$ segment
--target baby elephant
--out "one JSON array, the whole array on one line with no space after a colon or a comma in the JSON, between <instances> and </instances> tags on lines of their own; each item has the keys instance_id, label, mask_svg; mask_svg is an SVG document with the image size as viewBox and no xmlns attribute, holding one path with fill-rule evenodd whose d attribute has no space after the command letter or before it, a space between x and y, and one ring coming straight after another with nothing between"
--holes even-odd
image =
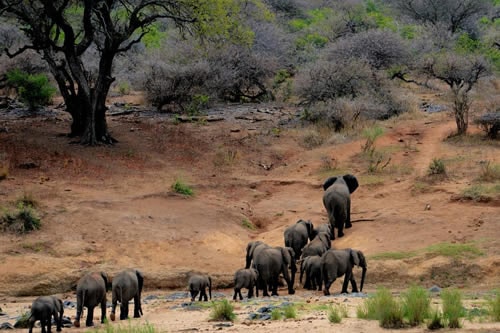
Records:
<instances>
[{"instance_id":1,"label":"baby elephant","mask_svg":"<svg viewBox=\"0 0 500 333\"><path fill-rule=\"evenodd\" d=\"M196 296L200 293L199 300L200 302L204 297L204 301L208 301L206 292L206 288L208 287L210 299L211 299L211 295L212 281L210 276L202 275L192 275L188 281L189 290L191 295L191 302L195 301Z\"/></svg>"},{"instance_id":2,"label":"baby elephant","mask_svg":"<svg viewBox=\"0 0 500 333\"><path fill-rule=\"evenodd\" d=\"M235 273L234 280L234 291L233 300L236 300L238 294L241 301L243 299L241 289L246 287L248 290L248 297L249 299L253 297L253 289L257 282L258 276L258 271L252 268L250 269L240 269ZM258 298L258 288L256 288L256 295Z\"/></svg>"},{"instance_id":3,"label":"baby elephant","mask_svg":"<svg viewBox=\"0 0 500 333\"><path fill-rule=\"evenodd\" d=\"M54 296L40 296L32 302L31 311L28 327L29 327L29 333L31 333L35 322L39 319L41 326L41 333L51 333L51 317L53 316L56 323L58 332L62 330L62 319L64 310L62 301Z\"/></svg>"}]
</instances>

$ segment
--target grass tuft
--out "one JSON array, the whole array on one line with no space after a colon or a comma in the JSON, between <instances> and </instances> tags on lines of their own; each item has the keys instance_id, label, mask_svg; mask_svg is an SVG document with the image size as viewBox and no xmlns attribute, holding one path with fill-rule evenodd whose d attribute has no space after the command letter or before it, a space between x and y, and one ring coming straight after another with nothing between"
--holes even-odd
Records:
<instances>
[{"instance_id":1,"label":"grass tuft","mask_svg":"<svg viewBox=\"0 0 500 333\"><path fill-rule=\"evenodd\" d=\"M425 318L428 318L430 311L430 297L428 291L420 286L412 285L407 291L402 294L402 305L405 318L406 318L411 326L416 326L424 322Z\"/></svg>"},{"instance_id":2,"label":"grass tuft","mask_svg":"<svg viewBox=\"0 0 500 333\"><path fill-rule=\"evenodd\" d=\"M297 311L296 307L292 304L283 307L283 314L285 318L290 319L295 319L297 316Z\"/></svg>"},{"instance_id":3,"label":"grass tuft","mask_svg":"<svg viewBox=\"0 0 500 333\"><path fill-rule=\"evenodd\" d=\"M14 213L6 211L0 218L0 228L5 230L19 234L25 234L30 232L36 230L40 229L41 225L41 220L37 215L33 207L25 205L21 203L17 205L17 209Z\"/></svg>"},{"instance_id":4,"label":"grass tuft","mask_svg":"<svg viewBox=\"0 0 500 333\"><path fill-rule=\"evenodd\" d=\"M242 221L242 226L247 229L252 230L256 230L256 226L249 221L248 219L244 218Z\"/></svg>"},{"instance_id":5,"label":"grass tuft","mask_svg":"<svg viewBox=\"0 0 500 333\"><path fill-rule=\"evenodd\" d=\"M234 312L234 308L231 304L227 299L222 299L224 300L220 301L213 302L212 310L210 316L210 320L215 321L233 321L236 319L236 315Z\"/></svg>"},{"instance_id":6,"label":"grass tuft","mask_svg":"<svg viewBox=\"0 0 500 333\"><path fill-rule=\"evenodd\" d=\"M342 318L347 318L348 314L347 311L347 307L344 305L333 305L328 308L328 312L327 314L328 320L332 323L340 323L342 320Z\"/></svg>"},{"instance_id":7,"label":"grass tuft","mask_svg":"<svg viewBox=\"0 0 500 333\"><path fill-rule=\"evenodd\" d=\"M488 312L494 322L500 322L500 291L496 291L496 296L492 299L488 301Z\"/></svg>"},{"instance_id":8,"label":"grass tuft","mask_svg":"<svg viewBox=\"0 0 500 333\"><path fill-rule=\"evenodd\" d=\"M128 325L124 326L120 325L113 325L107 322L103 328L96 329L91 332L98 333L155 333L159 331L151 324L146 322L145 324L139 325L132 325L132 321L129 320Z\"/></svg>"},{"instance_id":9,"label":"grass tuft","mask_svg":"<svg viewBox=\"0 0 500 333\"><path fill-rule=\"evenodd\" d=\"M445 164L443 160L438 158L433 158L433 159L428 168L428 175L446 175L446 169Z\"/></svg>"},{"instance_id":10,"label":"grass tuft","mask_svg":"<svg viewBox=\"0 0 500 333\"><path fill-rule=\"evenodd\" d=\"M388 328L398 328L403 327L403 310L398 301L394 299L390 291L386 288L378 288L374 295L366 300L357 310L357 314L359 318L368 319L375 319L379 321L381 327Z\"/></svg>"},{"instance_id":11,"label":"grass tuft","mask_svg":"<svg viewBox=\"0 0 500 333\"><path fill-rule=\"evenodd\" d=\"M441 294L443 305L443 316L449 328L460 328L461 326L460 318L464 316L465 314L464 308L462 302L462 296L459 290L453 289L445 289Z\"/></svg>"},{"instance_id":12,"label":"grass tuft","mask_svg":"<svg viewBox=\"0 0 500 333\"><path fill-rule=\"evenodd\" d=\"M278 308L274 308L271 312L271 320L280 320L282 317L282 313L280 309Z\"/></svg>"},{"instance_id":13,"label":"grass tuft","mask_svg":"<svg viewBox=\"0 0 500 333\"><path fill-rule=\"evenodd\" d=\"M444 328L443 319L442 315L440 311L436 309L436 310L431 311L429 320L428 320L427 324L427 328L430 330L435 330L439 329Z\"/></svg>"}]
</instances>

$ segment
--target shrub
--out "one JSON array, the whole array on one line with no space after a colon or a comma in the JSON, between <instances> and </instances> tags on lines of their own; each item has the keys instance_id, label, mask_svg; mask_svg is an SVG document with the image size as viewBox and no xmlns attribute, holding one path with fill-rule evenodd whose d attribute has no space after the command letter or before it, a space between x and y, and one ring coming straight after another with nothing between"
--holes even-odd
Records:
<instances>
[{"instance_id":1,"label":"shrub","mask_svg":"<svg viewBox=\"0 0 500 333\"><path fill-rule=\"evenodd\" d=\"M271 320L280 320L282 317L282 313L280 309L278 308L274 308L271 312Z\"/></svg>"},{"instance_id":2,"label":"shrub","mask_svg":"<svg viewBox=\"0 0 500 333\"><path fill-rule=\"evenodd\" d=\"M345 305L337 305L333 306L333 305L328 308L328 312L327 317L328 315L328 320L332 323L340 323L342 319L347 317L347 309Z\"/></svg>"},{"instance_id":3,"label":"shrub","mask_svg":"<svg viewBox=\"0 0 500 333\"><path fill-rule=\"evenodd\" d=\"M378 126L372 126L374 127L365 128L362 133L362 135L366 140L365 144L363 146L363 151L364 153L373 154L375 150L375 147L374 147L376 139L384 134L384 129Z\"/></svg>"},{"instance_id":4,"label":"shrub","mask_svg":"<svg viewBox=\"0 0 500 333\"><path fill-rule=\"evenodd\" d=\"M174 192L188 196L190 196L194 195L194 191L193 190L189 185L185 184L182 180L178 179L172 184L172 189Z\"/></svg>"},{"instance_id":5,"label":"shrub","mask_svg":"<svg viewBox=\"0 0 500 333\"><path fill-rule=\"evenodd\" d=\"M301 144L304 148L311 149L318 147L322 145L324 141L324 139L318 131L313 130L309 130L303 134Z\"/></svg>"},{"instance_id":6,"label":"shrub","mask_svg":"<svg viewBox=\"0 0 500 333\"><path fill-rule=\"evenodd\" d=\"M419 286L413 285L406 292L402 294L402 304L405 317L408 321L411 326L416 326L425 321L423 320L428 317L430 312L430 298L427 290Z\"/></svg>"},{"instance_id":7,"label":"shrub","mask_svg":"<svg viewBox=\"0 0 500 333\"><path fill-rule=\"evenodd\" d=\"M30 109L34 109L39 106L48 105L56 92L56 88L49 83L48 77L44 74L28 74L17 69L7 72L7 84L15 89L23 102L27 103Z\"/></svg>"},{"instance_id":8,"label":"shrub","mask_svg":"<svg viewBox=\"0 0 500 333\"><path fill-rule=\"evenodd\" d=\"M297 313L296 308L293 304L292 304L285 306L283 309L283 314L285 318L290 319L294 319L297 317Z\"/></svg>"},{"instance_id":9,"label":"shrub","mask_svg":"<svg viewBox=\"0 0 500 333\"><path fill-rule=\"evenodd\" d=\"M446 322L448 327L453 328L461 328L460 317L464 317L464 309L462 303L462 299L460 291L452 289L445 289L441 294L443 305L443 317Z\"/></svg>"},{"instance_id":10,"label":"shrub","mask_svg":"<svg viewBox=\"0 0 500 333\"><path fill-rule=\"evenodd\" d=\"M444 328L442 315L440 311L436 309L430 313L430 318L427 324L427 328L430 330L434 330Z\"/></svg>"},{"instance_id":11,"label":"shrub","mask_svg":"<svg viewBox=\"0 0 500 333\"><path fill-rule=\"evenodd\" d=\"M233 321L236 319L236 315L234 312L234 308L227 299L225 299L217 302L213 302L213 305L212 310L210 316L210 320L217 321Z\"/></svg>"},{"instance_id":12,"label":"shrub","mask_svg":"<svg viewBox=\"0 0 500 333\"><path fill-rule=\"evenodd\" d=\"M493 164L488 160L486 161L482 161L480 164L481 169L481 173L478 180L487 182L500 180L500 165L498 164Z\"/></svg>"},{"instance_id":13,"label":"shrub","mask_svg":"<svg viewBox=\"0 0 500 333\"><path fill-rule=\"evenodd\" d=\"M16 233L21 234L29 233L29 232L40 229L41 225L41 220L37 216L35 211L33 207L19 203L17 209L15 213L5 212L0 218L0 225L4 231L5 230Z\"/></svg>"},{"instance_id":14,"label":"shrub","mask_svg":"<svg viewBox=\"0 0 500 333\"><path fill-rule=\"evenodd\" d=\"M28 328L29 326L29 318L31 314L30 311L25 311L27 312L23 312L19 317L19 318L14 325L15 328Z\"/></svg>"},{"instance_id":15,"label":"shrub","mask_svg":"<svg viewBox=\"0 0 500 333\"><path fill-rule=\"evenodd\" d=\"M500 291L496 291L496 296L492 299L488 301L488 311L493 321L498 322L500 322Z\"/></svg>"},{"instance_id":16,"label":"shrub","mask_svg":"<svg viewBox=\"0 0 500 333\"><path fill-rule=\"evenodd\" d=\"M446 170L445 165L443 160L438 158L433 158L433 159L428 168L428 175L444 175L446 174Z\"/></svg>"},{"instance_id":17,"label":"shrub","mask_svg":"<svg viewBox=\"0 0 500 333\"><path fill-rule=\"evenodd\" d=\"M500 108L495 112L485 113L478 118L474 120L474 123L478 125L485 133L486 131L487 136L492 139L496 139L500 130Z\"/></svg>"}]
</instances>

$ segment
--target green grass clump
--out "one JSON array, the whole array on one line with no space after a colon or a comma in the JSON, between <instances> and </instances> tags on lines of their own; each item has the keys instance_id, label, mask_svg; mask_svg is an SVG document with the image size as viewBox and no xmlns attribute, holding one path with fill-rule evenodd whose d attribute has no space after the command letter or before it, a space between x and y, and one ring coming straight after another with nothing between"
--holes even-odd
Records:
<instances>
[{"instance_id":1,"label":"green grass clump","mask_svg":"<svg viewBox=\"0 0 500 333\"><path fill-rule=\"evenodd\" d=\"M290 319L295 319L297 316L297 312L296 307L292 304L283 307L283 314L285 318Z\"/></svg>"},{"instance_id":2,"label":"green grass clump","mask_svg":"<svg viewBox=\"0 0 500 333\"><path fill-rule=\"evenodd\" d=\"M236 315L234 312L234 308L227 299L223 299L225 300L214 302L213 303L212 310L210 316L210 320L215 321L233 321L236 319Z\"/></svg>"},{"instance_id":3,"label":"green grass clump","mask_svg":"<svg viewBox=\"0 0 500 333\"><path fill-rule=\"evenodd\" d=\"M496 296L492 299L488 301L488 312L494 322L500 322L500 291L496 291Z\"/></svg>"},{"instance_id":4,"label":"green grass clump","mask_svg":"<svg viewBox=\"0 0 500 333\"><path fill-rule=\"evenodd\" d=\"M29 318L31 314L31 312L29 311L25 311L27 312L22 313L19 318L16 322L14 326L16 328L28 328L29 324Z\"/></svg>"},{"instance_id":5,"label":"green grass clump","mask_svg":"<svg viewBox=\"0 0 500 333\"><path fill-rule=\"evenodd\" d=\"M440 311L436 309L436 310L430 312L430 317L427 323L427 328L430 330L435 330L439 329L444 328L443 319L442 315Z\"/></svg>"},{"instance_id":6,"label":"green grass clump","mask_svg":"<svg viewBox=\"0 0 500 333\"><path fill-rule=\"evenodd\" d=\"M460 328L461 326L460 318L464 316L465 314L464 308L462 302L462 296L459 290L452 289L445 289L441 294L443 305L443 317L446 322L448 327L453 328Z\"/></svg>"},{"instance_id":7,"label":"green grass clump","mask_svg":"<svg viewBox=\"0 0 500 333\"><path fill-rule=\"evenodd\" d=\"M33 207L19 203L15 212L10 212L6 211L0 218L0 228L5 230L19 234L25 234L30 232L36 230L40 229L41 225L41 220L37 215Z\"/></svg>"},{"instance_id":8,"label":"green grass clump","mask_svg":"<svg viewBox=\"0 0 500 333\"><path fill-rule=\"evenodd\" d=\"M463 257L474 258L483 255L484 253L472 243L458 244L460 243L450 243L444 242L446 243L441 243L432 245L426 248L426 251L432 253L443 256L456 258Z\"/></svg>"},{"instance_id":9,"label":"green grass clump","mask_svg":"<svg viewBox=\"0 0 500 333\"><path fill-rule=\"evenodd\" d=\"M271 320L280 320L282 317L282 313L280 309L278 308L274 308L271 312Z\"/></svg>"},{"instance_id":10,"label":"green grass clump","mask_svg":"<svg viewBox=\"0 0 500 333\"><path fill-rule=\"evenodd\" d=\"M337 305L333 306L333 305L328 308L328 312L327 314L328 320L332 323L340 323L342 320L342 318L347 318L348 314L347 311L347 307L344 305Z\"/></svg>"},{"instance_id":11,"label":"green grass clump","mask_svg":"<svg viewBox=\"0 0 500 333\"><path fill-rule=\"evenodd\" d=\"M410 252L387 252L381 253L371 256L370 255L370 259L377 260L383 260L388 259L399 260L411 258L416 256L417 254L418 253L412 251Z\"/></svg>"},{"instance_id":12,"label":"green grass clump","mask_svg":"<svg viewBox=\"0 0 500 333\"><path fill-rule=\"evenodd\" d=\"M428 168L428 175L445 175L446 173L446 168L443 160L438 158L433 158L433 159Z\"/></svg>"},{"instance_id":13,"label":"green grass clump","mask_svg":"<svg viewBox=\"0 0 500 333\"><path fill-rule=\"evenodd\" d=\"M178 179L176 179L174 183L172 185L172 190L176 193L177 193L188 196L192 196L194 195L194 191L193 190L189 185L185 184L182 180Z\"/></svg>"},{"instance_id":14,"label":"green grass clump","mask_svg":"<svg viewBox=\"0 0 500 333\"><path fill-rule=\"evenodd\" d=\"M416 326L424 322L425 318L429 317L430 309L430 297L428 291L420 286L412 285L407 291L402 294L402 305L405 318L406 318L411 326Z\"/></svg>"},{"instance_id":15,"label":"green grass clump","mask_svg":"<svg viewBox=\"0 0 500 333\"><path fill-rule=\"evenodd\" d=\"M247 229L252 230L256 230L256 226L251 223L248 219L243 219L242 222L242 226Z\"/></svg>"},{"instance_id":16,"label":"green grass clump","mask_svg":"<svg viewBox=\"0 0 500 333\"><path fill-rule=\"evenodd\" d=\"M357 308L357 314L359 318L368 319L375 319L379 321L381 327L388 328L396 328L403 327L403 310L398 301L394 299L390 291L386 288L379 288L375 294L375 295L366 300L362 306Z\"/></svg>"}]
</instances>

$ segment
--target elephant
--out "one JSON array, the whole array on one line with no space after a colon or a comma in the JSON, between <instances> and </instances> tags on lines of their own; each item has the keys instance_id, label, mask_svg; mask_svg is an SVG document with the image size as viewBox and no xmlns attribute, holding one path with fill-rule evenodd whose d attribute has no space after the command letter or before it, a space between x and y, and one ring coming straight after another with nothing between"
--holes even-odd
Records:
<instances>
[{"instance_id":1,"label":"elephant","mask_svg":"<svg viewBox=\"0 0 500 333\"><path fill-rule=\"evenodd\" d=\"M233 300L236 300L238 294L241 301L243 298L241 291L242 288L248 288L248 297L249 299L253 297L253 290L257 283L257 280L259 275L257 270L253 268L249 269L240 269L236 271L234 278L234 291ZM256 297L258 297L258 288L256 288Z\"/></svg>"},{"instance_id":2,"label":"elephant","mask_svg":"<svg viewBox=\"0 0 500 333\"><path fill-rule=\"evenodd\" d=\"M316 255L312 256L307 256L301 263L300 280L301 284L304 272L306 276L304 286L305 289L314 290L318 289L320 292L322 289L321 262L321 256Z\"/></svg>"},{"instance_id":3,"label":"elephant","mask_svg":"<svg viewBox=\"0 0 500 333\"><path fill-rule=\"evenodd\" d=\"M269 285L272 295L278 296L277 290L278 288L278 281L280 273L282 274L287 284L289 294L294 294L293 281L290 277L288 270L290 266L292 277L294 277L297 270L295 263L295 254L292 248L288 247L268 247L263 249L253 258L254 262L254 266L257 270L259 275L258 278L258 283L257 287L263 289L263 296L269 296L268 287Z\"/></svg>"},{"instance_id":4,"label":"elephant","mask_svg":"<svg viewBox=\"0 0 500 333\"><path fill-rule=\"evenodd\" d=\"M134 318L139 318L143 314L141 304L141 295L143 287L144 276L139 270L133 269L127 269L114 276L112 283L112 306L110 316L111 320L115 321L115 313L117 302L120 302L120 320L128 319L129 301L134 298Z\"/></svg>"},{"instance_id":5,"label":"elephant","mask_svg":"<svg viewBox=\"0 0 500 333\"><path fill-rule=\"evenodd\" d=\"M210 299L212 298L211 294L212 284L212 280L210 276L205 275L201 275L195 274L190 277L188 281L188 286L191 296L191 301L194 302L196 297L199 292L199 301L202 301L202 297L206 301L208 301L206 290L207 287L209 291L209 295Z\"/></svg>"},{"instance_id":6,"label":"elephant","mask_svg":"<svg viewBox=\"0 0 500 333\"><path fill-rule=\"evenodd\" d=\"M331 177L326 180L323 185L324 192L323 199L323 204L327 211L330 225L332 229L332 235L331 240L335 240L334 227L336 227L338 231L338 236L339 238L344 236L343 228L352 228L350 216L351 208L351 200L350 195L357 189L359 185L356 177L350 174L347 174L343 176Z\"/></svg>"},{"instance_id":7,"label":"elephant","mask_svg":"<svg viewBox=\"0 0 500 333\"><path fill-rule=\"evenodd\" d=\"M42 333L51 333L52 315L56 323L57 328L56 331L60 332L62 329L62 321L64 310L62 300L54 296L40 296L33 301L31 308L31 313L29 317L28 322L29 333L32 333L33 328L36 321L39 320L41 325L41 329Z\"/></svg>"},{"instance_id":8,"label":"elephant","mask_svg":"<svg viewBox=\"0 0 500 333\"><path fill-rule=\"evenodd\" d=\"M330 223L325 223L320 225L314 230L315 234L314 236L316 237L319 233L323 232L328 234L329 239L331 240L334 238L333 231L334 231L331 226Z\"/></svg>"},{"instance_id":9,"label":"elephant","mask_svg":"<svg viewBox=\"0 0 500 333\"><path fill-rule=\"evenodd\" d=\"M308 242L309 239L311 242L315 235L314 227L311 221L306 221L301 219L293 225L286 228L284 232L284 239L285 247L290 247L294 250L295 254L295 259L298 260L300 259L302 253L302 249Z\"/></svg>"},{"instance_id":10,"label":"elephant","mask_svg":"<svg viewBox=\"0 0 500 333\"><path fill-rule=\"evenodd\" d=\"M251 265L253 259L262 249L270 247L270 246L261 241L252 241L247 244L246 253L246 264L244 268L249 269Z\"/></svg>"},{"instance_id":11,"label":"elephant","mask_svg":"<svg viewBox=\"0 0 500 333\"><path fill-rule=\"evenodd\" d=\"M83 307L87 308L88 312L86 320L86 327L93 326L93 320L94 308L100 304L101 310L101 323L104 323L106 318L106 292L111 289L111 286L109 278L107 274L103 272L93 272L85 274L78 282L76 290L77 298L77 308L76 317L73 323L75 327L80 327L80 319L83 311Z\"/></svg>"},{"instance_id":12,"label":"elephant","mask_svg":"<svg viewBox=\"0 0 500 333\"><path fill-rule=\"evenodd\" d=\"M324 232L321 232L309 243L302 249L302 260L310 256L318 255L319 256L323 255L327 251L331 248L331 244L330 239L328 234Z\"/></svg>"},{"instance_id":13,"label":"elephant","mask_svg":"<svg viewBox=\"0 0 500 333\"><path fill-rule=\"evenodd\" d=\"M362 291L367 269L367 265L365 257L361 251L347 248L349 249L335 250L328 250L321 258L321 266L322 278L324 282L324 295L330 295L329 289L332 283L339 277L345 275L341 293L348 293L347 289L349 282L351 282L352 292L358 292L357 286L353 274L353 267L358 266L362 268L362 272L361 283L359 291Z\"/></svg>"}]
</instances>

